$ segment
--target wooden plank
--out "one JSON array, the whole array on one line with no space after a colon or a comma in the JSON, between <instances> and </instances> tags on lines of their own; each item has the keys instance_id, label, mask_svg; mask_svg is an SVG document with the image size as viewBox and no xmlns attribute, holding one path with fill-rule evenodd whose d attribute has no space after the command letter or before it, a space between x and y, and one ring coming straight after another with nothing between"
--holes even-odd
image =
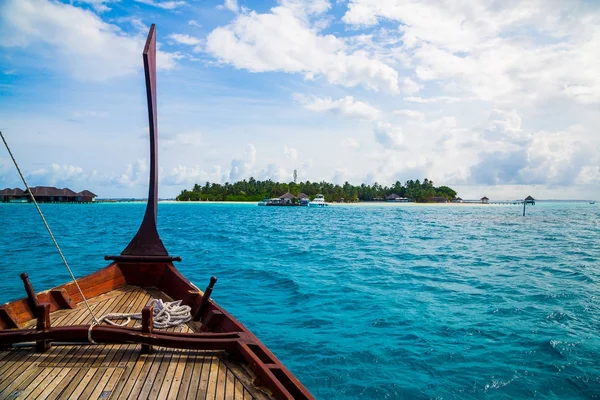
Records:
<instances>
[{"instance_id":1,"label":"wooden plank","mask_svg":"<svg viewBox=\"0 0 600 400\"><path fill-rule=\"evenodd\" d=\"M208 399L215 399L216 397L218 376L220 371L219 366L220 360L216 357L212 357L210 367L208 379L206 386L207 387L205 398Z\"/></svg>"},{"instance_id":2,"label":"wooden plank","mask_svg":"<svg viewBox=\"0 0 600 400\"><path fill-rule=\"evenodd\" d=\"M227 369L225 365L221 362L220 358L216 358L218 359L218 368L216 382L216 392L215 399L225 399L227 380Z\"/></svg>"},{"instance_id":3,"label":"wooden plank","mask_svg":"<svg viewBox=\"0 0 600 400\"><path fill-rule=\"evenodd\" d=\"M128 359L126 364L129 368L130 372L122 375L111 397L118 399L125 398L129 396L147 360L152 359L153 355L141 355L136 351L130 352L130 358Z\"/></svg>"},{"instance_id":4,"label":"wooden plank","mask_svg":"<svg viewBox=\"0 0 600 400\"><path fill-rule=\"evenodd\" d=\"M197 395L198 393L198 389L200 384L201 376L203 369L205 359L207 359L206 352L203 352L197 356L193 365L192 366L192 371L190 383L187 394L186 399L192 399L201 398Z\"/></svg>"},{"instance_id":5,"label":"wooden plank","mask_svg":"<svg viewBox=\"0 0 600 400\"><path fill-rule=\"evenodd\" d=\"M173 381L174 375L179 363L178 364L179 360L182 355L183 351L176 351L172 350L172 356L166 366L164 364L161 368L164 372L162 377L158 376L156 380L148 397L150 399L161 399L165 398L168 393L170 388Z\"/></svg>"},{"instance_id":6,"label":"wooden plank","mask_svg":"<svg viewBox=\"0 0 600 400\"><path fill-rule=\"evenodd\" d=\"M191 352L187 354L185 364L184 370L179 386L177 393L177 400L186 400L190 386L190 384L195 363L198 356L196 352L192 353ZM169 398L173 398L170 395Z\"/></svg>"},{"instance_id":7,"label":"wooden plank","mask_svg":"<svg viewBox=\"0 0 600 400\"><path fill-rule=\"evenodd\" d=\"M76 397L84 391L87 384L96 374L85 370L87 369L80 369L72 379L72 381L56 396L67 397ZM123 304L128 298L144 295L139 290L126 290L115 297L111 295L99 304L96 310L98 312L98 316L105 314L109 311L113 311L115 306L119 304ZM92 365L98 365L98 360L102 360L103 351L100 351L96 357L89 353L87 357L82 357L81 361L83 362L82 366L84 366L90 361L92 361ZM119 310L124 309L126 305L124 307L116 309ZM96 347L101 350L102 350L102 347ZM97 379L102 380L101 376ZM80 316L79 319L84 318Z\"/></svg>"},{"instance_id":8,"label":"wooden plank","mask_svg":"<svg viewBox=\"0 0 600 400\"><path fill-rule=\"evenodd\" d=\"M209 389L212 372L214 360L214 354L210 353L210 354L206 356L203 362L202 373L196 395L196 398L209 399L210 387Z\"/></svg>"},{"instance_id":9,"label":"wooden plank","mask_svg":"<svg viewBox=\"0 0 600 400\"><path fill-rule=\"evenodd\" d=\"M137 397L139 399L147 399L153 387L155 382L160 384L164 376L164 369L170 361L172 356L172 352L163 350L156 356L152 362L152 365L145 378L143 384L140 388Z\"/></svg>"},{"instance_id":10,"label":"wooden plank","mask_svg":"<svg viewBox=\"0 0 600 400\"><path fill-rule=\"evenodd\" d=\"M55 388L59 386L68 374L72 369L72 368L57 367L52 369L57 371L57 373L54 377L50 374L44 381L44 384L39 386L43 389L36 398L33 392L30 398L47 399L49 395Z\"/></svg>"},{"instance_id":11,"label":"wooden plank","mask_svg":"<svg viewBox=\"0 0 600 400\"><path fill-rule=\"evenodd\" d=\"M97 398L104 392L111 393L117 382L119 379L114 377L117 372L117 369L110 369L100 376L98 381L94 390L90 395L90 398ZM128 353L137 351L137 345L117 345L112 349L113 357L110 359L116 368L125 369L130 356ZM116 312L123 312L128 308L140 309L145 304L146 298L144 290L140 290L135 292L133 300L129 301L125 300L121 302L121 307ZM122 362L123 358L127 358L126 362ZM119 371L119 377L123 374Z\"/></svg>"},{"instance_id":12,"label":"wooden plank","mask_svg":"<svg viewBox=\"0 0 600 400\"><path fill-rule=\"evenodd\" d=\"M33 391L37 389L41 383L50 372L50 369L43 369L38 375L32 374L35 380L27 385L15 398L18 399L29 399Z\"/></svg>"},{"instance_id":13,"label":"wooden plank","mask_svg":"<svg viewBox=\"0 0 600 400\"><path fill-rule=\"evenodd\" d=\"M163 398L174 399L178 397L179 390L181 386L186 364L190 353L189 351L182 351L178 360L177 361L176 368L174 372L172 377L172 381L169 388L166 392L162 390L159 394L159 398Z\"/></svg>"},{"instance_id":14,"label":"wooden plank","mask_svg":"<svg viewBox=\"0 0 600 400\"><path fill-rule=\"evenodd\" d=\"M37 388L43 385L44 380L47 379L50 374L46 374L45 371L54 369L60 371L64 369L60 367L53 368L50 363L45 362L42 359L43 362L39 364L34 368L28 368L25 374L14 382L14 385L7 389L7 393L22 388L22 391L26 393L31 392L31 386ZM65 349L65 353L56 352L55 356L67 362L71 359L79 356L78 353L81 348L79 346L65 347L60 350ZM45 368L39 365L44 365L44 364L49 366ZM33 396L33 392L27 396L29 397ZM51 381L50 383L55 382L50 377Z\"/></svg>"},{"instance_id":15,"label":"wooden plank","mask_svg":"<svg viewBox=\"0 0 600 400\"><path fill-rule=\"evenodd\" d=\"M34 353L30 350L22 350L25 354L24 358L19 362L18 367L14 368L6 373L1 375L3 379L2 383L0 383L0 396L9 392L16 388L24 382L36 368L40 363L49 358L62 358L75 353L75 349L70 347L56 347L51 349L48 353Z\"/></svg>"},{"instance_id":16,"label":"wooden plank","mask_svg":"<svg viewBox=\"0 0 600 400\"><path fill-rule=\"evenodd\" d=\"M94 391L104 375L110 373L114 372L114 370L97 370L92 374L86 374L81 383L86 385L80 395L77 396L83 399L94 398L91 395ZM142 294L138 292L132 291L116 298L111 307L107 309L105 313L123 313L131 301ZM103 346L103 353L106 357L99 357L92 363L91 368L98 368L102 366L108 367L118 351L114 351L121 346L115 344ZM90 380L86 383L86 377L91 376ZM81 388L77 387L74 392L77 393Z\"/></svg>"}]
</instances>

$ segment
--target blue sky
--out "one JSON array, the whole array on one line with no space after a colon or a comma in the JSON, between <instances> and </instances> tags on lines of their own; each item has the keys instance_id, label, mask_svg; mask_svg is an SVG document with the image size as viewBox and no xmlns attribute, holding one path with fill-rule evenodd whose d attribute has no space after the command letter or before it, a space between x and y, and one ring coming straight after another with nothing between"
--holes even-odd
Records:
<instances>
[{"instance_id":1,"label":"blue sky","mask_svg":"<svg viewBox=\"0 0 600 400\"><path fill-rule=\"evenodd\" d=\"M518 199L530 194L540 198L600 198L600 112L600 4L592 1L494 1L375 0L323 1L288 0L271 2L170 0L0 0L0 125L31 185L51 185L79 190L90 189L102 197L146 196L148 152L147 121L141 52L150 23L157 23L159 54L158 66L160 197L172 197L195 183L232 181L249 177L290 181L296 168L301 180L384 184L428 177L436 183L456 187L463 198ZM0 149L0 187L22 187L6 152Z\"/></svg>"}]
</instances>

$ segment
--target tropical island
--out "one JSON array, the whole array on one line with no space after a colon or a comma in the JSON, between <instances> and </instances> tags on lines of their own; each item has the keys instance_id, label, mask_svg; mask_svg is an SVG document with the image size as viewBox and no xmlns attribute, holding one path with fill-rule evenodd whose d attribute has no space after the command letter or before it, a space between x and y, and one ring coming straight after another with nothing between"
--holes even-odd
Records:
<instances>
[{"instance_id":1,"label":"tropical island","mask_svg":"<svg viewBox=\"0 0 600 400\"><path fill-rule=\"evenodd\" d=\"M437 202L441 200L450 201L456 199L457 192L448 186L435 187L432 181L426 178L422 182L418 180L410 180L403 184L398 181L390 186L383 186L377 183L370 185L363 184L356 186L346 182L342 185L325 182L299 182L281 183L270 180L262 181L251 179L230 183L219 184L206 182L204 186L197 184L190 190L184 190L177 196L176 201L244 201L253 202L268 198L278 197L288 192L297 197L301 192L312 198L318 194L323 194L328 201L339 202L384 201L390 196L394 195L398 197L410 199L416 202Z\"/></svg>"}]
</instances>

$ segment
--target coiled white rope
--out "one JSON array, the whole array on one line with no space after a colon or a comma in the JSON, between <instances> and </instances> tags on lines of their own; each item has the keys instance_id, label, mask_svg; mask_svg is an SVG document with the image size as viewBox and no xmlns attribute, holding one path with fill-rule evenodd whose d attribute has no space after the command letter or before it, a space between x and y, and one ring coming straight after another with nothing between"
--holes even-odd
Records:
<instances>
[{"instance_id":1,"label":"coiled white rope","mask_svg":"<svg viewBox=\"0 0 600 400\"><path fill-rule=\"evenodd\" d=\"M170 302L164 302L160 299L153 299L149 304L154 306L153 311L153 327L157 329L164 329L181 325L191 320L191 307L186 305L181 305L181 300ZM92 329L97 325L103 322L113 326L126 326L132 319L137 320L142 320L142 312L138 313L110 313L103 316L91 324L88 330L88 340L92 343L96 343L92 338ZM125 320L124 322L118 323L113 320ZM140 328L139 324L133 327Z\"/></svg>"}]
</instances>

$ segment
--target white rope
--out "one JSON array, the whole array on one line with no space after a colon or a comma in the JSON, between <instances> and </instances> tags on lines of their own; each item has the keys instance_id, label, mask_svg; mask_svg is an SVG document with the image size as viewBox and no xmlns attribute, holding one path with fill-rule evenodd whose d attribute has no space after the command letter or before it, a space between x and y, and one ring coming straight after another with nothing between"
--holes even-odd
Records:
<instances>
[{"instance_id":1,"label":"white rope","mask_svg":"<svg viewBox=\"0 0 600 400\"><path fill-rule=\"evenodd\" d=\"M86 298L81 289L58 244L42 212L26 180L19 167L17 162L12 153L9 146L0 130L0 136L26 188L53 242L62 260L74 282L94 322L98 324L98 322L88 303Z\"/></svg>"},{"instance_id":2,"label":"white rope","mask_svg":"<svg viewBox=\"0 0 600 400\"><path fill-rule=\"evenodd\" d=\"M153 311L153 327L157 329L164 329L181 325L191 320L191 307L186 305L181 305L181 300L170 302L164 302L160 299L153 299L149 304L154 306ZM96 343L92 338L92 329L97 325L103 322L113 326L118 326L125 327L132 319L137 320L142 320L142 312L138 313L110 313L103 316L99 319L91 324L88 330L88 338L91 343ZM118 323L113 320L125 320L124 322ZM139 323L133 328L140 328Z\"/></svg>"}]
</instances>

